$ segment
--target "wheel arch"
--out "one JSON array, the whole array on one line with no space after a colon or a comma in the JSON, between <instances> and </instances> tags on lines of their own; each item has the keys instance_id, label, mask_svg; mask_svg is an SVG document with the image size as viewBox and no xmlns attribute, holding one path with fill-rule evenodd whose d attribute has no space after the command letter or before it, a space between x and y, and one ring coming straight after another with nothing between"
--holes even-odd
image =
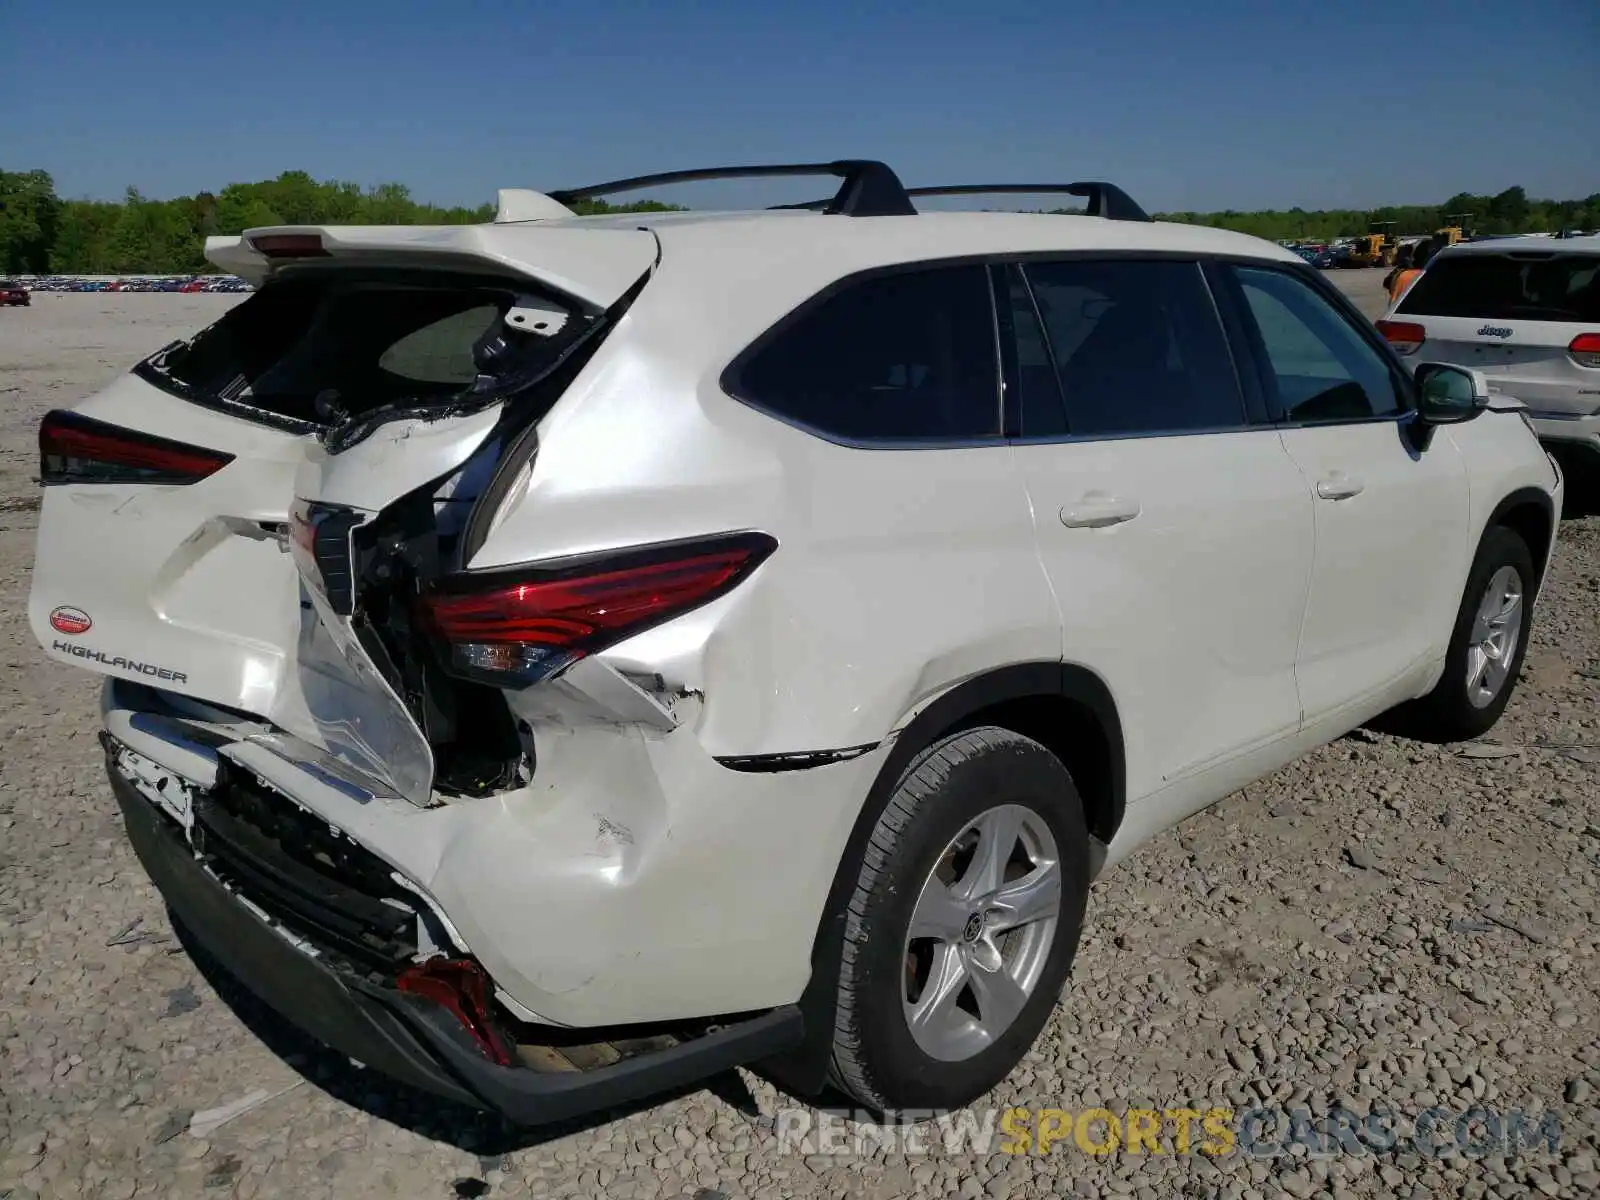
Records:
<instances>
[{"instance_id":1,"label":"wheel arch","mask_svg":"<svg viewBox=\"0 0 1600 1200\"><path fill-rule=\"evenodd\" d=\"M1111 691L1098 674L1078 664L1035 662L1004 666L964 680L926 703L900 730L864 801L836 870L813 943L810 980L800 1001L806 1032L801 1049L768 1066L778 1080L803 1093L814 1093L824 1086L834 1018L835 995L848 902L856 881L856 869L871 833L910 762L929 745L959 731L993 723L1043 743L1067 765L1085 805L1085 822L1092 836L1108 844L1121 823L1125 807L1125 754L1121 723Z\"/></svg>"},{"instance_id":2,"label":"wheel arch","mask_svg":"<svg viewBox=\"0 0 1600 1200\"><path fill-rule=\"evenodd\" d=\"M1534 559L1536 571L1535 589L1542 583L1553 544L1558 517L1554 509L1554 501L1549 493L1534 487L1523 487L1513 491L1499 501L1491 511L1480 533L1479 546L1488 531L1498 526L1504 526L1522 537Z\"/></svg>"}]
</instances>

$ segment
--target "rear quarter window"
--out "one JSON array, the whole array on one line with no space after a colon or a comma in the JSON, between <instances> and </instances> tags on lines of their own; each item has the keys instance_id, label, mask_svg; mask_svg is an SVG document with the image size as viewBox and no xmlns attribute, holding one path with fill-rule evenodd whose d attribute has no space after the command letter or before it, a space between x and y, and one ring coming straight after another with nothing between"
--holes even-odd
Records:
<instances>
[{"instance_id":1,"label":"rear quarter window","mask_svg":"<svg viewBox=\"0 0 1600 1200\"><path fill-rule=\"evenodd\" d=\"M1000 403L993 314L986 269L977 264L890 273L849 282L798 310L737 362L726 383L732 395L777 416L834 439L870 442L948 442L1000 436Z\"/></svg>"},{"instance_id":2,"label":"rear quarter window","mask_svg":"<svg viewBox=\"0 0 1600 1200\"><path fill-rule=\"evenodd\" d=\"M1407 292L1395 311L1405 314L1497 320L1537 320L1600 323L1600 255L1578 255L1469 253L1436 258Z\"/></svg>"}]
</instances>

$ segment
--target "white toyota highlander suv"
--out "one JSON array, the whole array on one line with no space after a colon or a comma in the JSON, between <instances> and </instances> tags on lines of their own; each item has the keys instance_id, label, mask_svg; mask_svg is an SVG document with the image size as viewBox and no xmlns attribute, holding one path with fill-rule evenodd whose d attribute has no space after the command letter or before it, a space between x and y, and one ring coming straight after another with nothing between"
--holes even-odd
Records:
<instances>
[{"instance_id":1,"label":"white toyota highlander suv","mask_svg":"<svg viewBox=\"0 0 1600 1200\"><path fill-rule=\"evenodd\" d=\"M181 925L271 1006L346 1055L414 1085L531 1123L612 1105L750 1063L804 1092L832 1083L876 1110L961 1106L1005 1077L1045 1024L1070 971L1092 879L1146 838L1315 746L1387 712L1429 738L1471 737L1492 726L1511 695L1555 533L1563 483L1521 414L1468 369L1403 363L1341 295L1286 249L1225 231L1155 222L1110 184L909 189L881 162L845 162L648 176L564 193L505 192L494 224L441 228L288 227L211 240L209 256L259 289L221 319L40 428L44 497L29 619L51 657L104 674L102 746L132 844ZM687 179L811 173L843 180L832 199L776 211L573 217L574 200ZM1086 216L915 211L918 194L1065 190L1088 198Z\"/></svg>"}]
</instances>

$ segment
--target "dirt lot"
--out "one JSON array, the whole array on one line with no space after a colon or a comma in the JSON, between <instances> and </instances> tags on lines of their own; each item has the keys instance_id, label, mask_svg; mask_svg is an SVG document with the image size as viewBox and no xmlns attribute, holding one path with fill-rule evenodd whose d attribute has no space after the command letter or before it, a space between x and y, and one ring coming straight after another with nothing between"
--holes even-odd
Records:
<instances>
[{"instance_id":1,"label":"dirt lot","mask_svg":"<svg viewBox=\"0 0 1600 1200\"><path fill-rule=\"evenodd\" d=\"M611 1118L528 1136L391 1086L318 1049L226 986L221 994L176 943L160 902L126 846L93 739L94 678L45 661L24 625L38 498L34 425L47 409L83 398L154 347L218 314L234 297L155 295L38 295L33 308L0 315L0 1200L50 1196L573 1196L650 1197L1128 1195L1594 1196L1600 1193L1600 620L1600 520L1566 520L1519 692L1489 745L1440 748L1362 732L1323 749L1158 839L1096 887L1072 983L1046 1035L994 1103L1065 1108L1256 1109L1398 1113L1401 1125L1432 1108L1555 1116L1560 1144L1478 1156L1402 1145L1387 1153L1311 1155L1298 1145L1278 1157L1084 1153L1069 1136L1045 1156L946 1151L932 1135L932 1153L805 1154L780 1143L798 1104L750 1073ZM190 1128L192 1117L257 1093L265 1102L211 1131ZM1376 313L1378 272L1335 276Z\"/></svg>"}]
</instances>

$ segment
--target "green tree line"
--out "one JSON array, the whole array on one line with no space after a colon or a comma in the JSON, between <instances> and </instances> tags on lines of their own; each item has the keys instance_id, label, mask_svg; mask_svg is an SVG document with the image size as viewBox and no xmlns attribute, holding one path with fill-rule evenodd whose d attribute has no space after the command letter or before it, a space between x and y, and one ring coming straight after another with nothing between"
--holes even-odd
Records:
<instances>
[{"instance_id":1,"label":"green tree line","mask_svg":"<svg viewBox=\"0 0 1600 1200\"><path fill-rule=\"evenodd\" d=\"M58 197L48 172L0 170L0 274L184 273L205 271L203 245L206 235L239 233L248 228L286 224L451 224L485 222L493 217L494 205L443 207L414 200L405 184L390 183L364 188L356 183L314 180L305 172L289 171L272 180L231 184L219 191L165 200L149 199L130 187L121 201L70 200ZM1600 228L1600 193L1568 201L1529 199L1519 186L1492 196L1460 193L1438 206L1391 206L1372 211L1303 209L1159 214L1160 219L1227 228L1274 240L1323 239L1364 232L1372 221L1392 221L1395 234L1425 233L1451 223L1487 234ZM675 206L649 201L623 207L590 200L576 206L582 212L664 210Z\"/></svg>"},{"instance_id":2,"label":"green tree line","mask_svg":"<svg viewBox=\"0 0 1600 1200\"><path fill-rule=\"evenodd\" d=\"M1225 228L1273 240L1320 241L1367 232L1374 222L1392 222L1390 229L1395 235L1428 234L1450 225L1481 234L1508 234L1600 229L1600 192L1575 200L1530 199L1523 188L1515 185L1493 196L1459 193L1437 206L1414 205L1382 207L1373 211L1292 209L1249 212L1231 211L1204 214L1188 212L1158 214L1158 219Z\"/></svg>"},{"instance_id":3,"label":"green tree line","mask_svg":"<svg viewBox=\"0 0 1600 1200\"><path fill-rule=\"evenodd\" d=\"M44 171L0 172L0 274L37 274L198 273L209 269L202 253L206 236L237 234L248 228L290 224L461 224L491 221L495 206L443 207L414 200L405 184L389 183L367 188L349 182L318 182L302 171L285 172L274 180L229 185L218 192L165 200L149 199L130 187L121 201L63 200L56 195L51 177ZM661 210L670 207L653 201L617 207L598 201L582 201L573 206L580 213Z\"/></svg>"}]
</instances>

